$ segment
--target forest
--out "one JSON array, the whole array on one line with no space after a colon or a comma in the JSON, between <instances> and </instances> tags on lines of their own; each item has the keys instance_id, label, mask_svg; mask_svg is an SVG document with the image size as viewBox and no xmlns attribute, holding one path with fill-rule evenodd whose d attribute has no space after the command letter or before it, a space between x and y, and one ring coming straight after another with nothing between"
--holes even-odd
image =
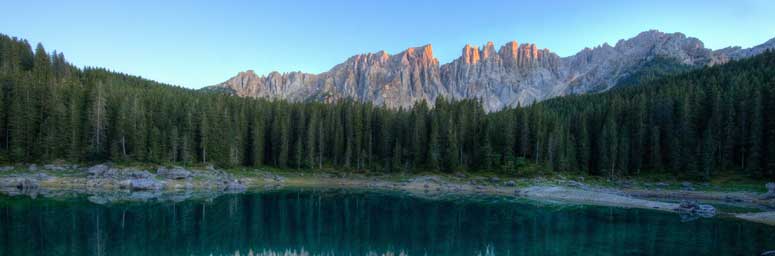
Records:
<instances>
[{"instance_id":1,"label":"forest","mask_svg":"<svg viewBox=\"0 0 775 256\"><path fill-rule=\"evenodd\" d=\"M422 102L409 109L390 109L349 100L334 103L269 101L176 87L129 75L94 67L79 68L67 62L62 53L48 53L40 43L34 48L25 40L0 34L0 163L43 163L52 161L142 163L188 165L213 164L223 168L268 166L309 171L325 168L382 172L414 172L418 171L469 172L491 171L517 175L528 166L540 166L550 171L611 177L632 176L659 173L706 180L724 172L754 177L775 178L775 114L775 64L775 53L768 52L752 58L723 65L667 74L652 71L653 78L628 79L628 84L604 93L560 97L538 103L487 113L477 100Z\"/></svg>"}]
</instances>

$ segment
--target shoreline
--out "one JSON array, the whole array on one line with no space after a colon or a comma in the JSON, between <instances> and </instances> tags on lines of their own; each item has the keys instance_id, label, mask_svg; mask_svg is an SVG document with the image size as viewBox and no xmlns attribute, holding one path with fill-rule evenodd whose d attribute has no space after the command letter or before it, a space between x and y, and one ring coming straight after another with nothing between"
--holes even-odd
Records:
<instances>
[{"instance_id":1,"label":"shoreline","mask_svg":"<svg viewBox=\"0 0 775 256\"><path fill-rule=\"evenodd\" d=\"M775 226L775 199L760 200L757 193L749 191L719 191L707 190L699 191L655 188L609 187L589 184L567 178L553 179L538 178L530 179L502 180L496 177L458 175L408 175L404 174L371 176L354 173L304 172L280 173L259 170L253 170L249 172L229 172L212 168L196 169L158 167L154 172L133 167L118 168L103 164L85 168L71 166L32 168L13 171L6 167L0 167L0 193L11 196L22 195L33 197L63 197L69 195L87 195L91 203L104 204L120 202L179 201L198 199L211 200L221 195L251 191L269 191L280 188L332 188L376 190L405 193L419 198L436 198L448 196L465 196L482 195L556 201L575 204L645 209L676 213L692 217L728 217ZM685 201L698 201L715 205L722 205L745 209L745 212L718 210L712 207L712 212L708 212L697 203L687 206Z\"/></svg>"}]
</instances>

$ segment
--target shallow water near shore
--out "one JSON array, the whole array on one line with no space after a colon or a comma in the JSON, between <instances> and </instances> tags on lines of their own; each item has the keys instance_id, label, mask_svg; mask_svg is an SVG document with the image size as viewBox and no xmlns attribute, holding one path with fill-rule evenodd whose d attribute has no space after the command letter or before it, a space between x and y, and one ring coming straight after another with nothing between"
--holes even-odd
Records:
<instances>
[{"instance_id":1,"label":"shallow water near shore","mask_svg":"<svg viewBox=\"0 0 775 256\"><path fill-rule=\"evenodd\" d=\"M341 189L286 189L223 195L212 199L175 202L116 203L101 205L90 202L86 196L53 199L22 196L0 196L0 255L227 255L255 253L295 253L299 255L381 255L390 253L412 255L758 255L764 251L775 250L775 227L727 218L701 218L685 223L677 214L650 210L562 204L493 196L426 199L396 193Z\"/></svg>"}]
</instances>

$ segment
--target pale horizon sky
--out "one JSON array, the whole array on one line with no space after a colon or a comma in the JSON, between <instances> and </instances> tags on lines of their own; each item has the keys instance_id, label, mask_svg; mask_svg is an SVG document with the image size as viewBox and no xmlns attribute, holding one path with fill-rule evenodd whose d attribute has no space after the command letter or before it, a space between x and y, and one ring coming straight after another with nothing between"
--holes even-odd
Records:
<instances>
[{"instance_id":1,"label":"pale horizon sky","mask_svg":"<svg viewBox=\"0 0 775 256\"><path fill-rule=\"evenodd\" d=\"M585 47L591 47L632 37L643 31L654 29L669 33L680 32L703 41L708 48L717 49L729 46L753 47L775 37L775 1L764 0L608 1L492 1L480 3L468 1L429 1L425 0L373 1L342 0L338 1L191 1L32 1L4 2L5 11L0 18L0 33L29 40L33 46L40 42L50 51L62 51L70 62L80 67L88 66L101 67L170 84L194 88L220 83L241 71L251 69L258 73L301 71L312 73L324 72L353 55L384 50L393 55L410 47L432 44L435 57L444 64L460 56L464 44L481 45L493 40L497 47L513 40L523 43L534 43L540 48L547 48L564 57L574 54Z\"/></svg>"}]
</instances>

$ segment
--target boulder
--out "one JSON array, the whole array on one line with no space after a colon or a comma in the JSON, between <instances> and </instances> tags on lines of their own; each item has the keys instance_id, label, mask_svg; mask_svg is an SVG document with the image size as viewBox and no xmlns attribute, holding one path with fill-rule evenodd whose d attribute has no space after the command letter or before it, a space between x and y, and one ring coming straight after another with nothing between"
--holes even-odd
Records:
<instances>
[{"instance_id":1,"label":"boulder","mask_svg":"<svg viewBox=\"0 0 775 256\"><path fill-rule=\"evenodd\" d=\"M123 180L119 182L118 181L119 188L124 189L131 189L132 180Z\"/></svg>"},{"instance_id":2,"label":"boulder","mask_svg":"<svg viewBox=\"0 0 775 256\"><path fill-rule=\"evenodd\" d=\"M509 187L513 187L516 186L516 182L513 180L512 180L505 182L504 185Z\"/></svg>"},{"instance_id":3,"label":"boulder","mask_svg":"<svg viewBox=\"0 0 775 256\"><path fill-rule=\"evenodd\" d=\"M38 173L36 174L35 174L34 178L38 180L43 181L51 179L51 178L48 174L44 173Z\"/></svg>"},{"instance_id":4,"label":"boulder","mask_svg":"<svg viewBox=\"0 0 775 256\"><path fill-rule=\"evenodd\" d=\"M192 176L192 175L191 171L181 167L165 168L167 167L159 167L157 170L157 175L169 179L186 179Z\"/></svg>"},{"instance_id":5,"label":"boulder","mask_svg":"<svg viewBox=\"0 0 775 256\"><path fill-rule=\"evenodd\" d=\"M26 190L38 188L38 181L33 178L25 177L9 177L0 179L0 187L15 188L22 190Z\"/></svg>"},{"instance_id":6,"label":"boulder","mask_svg":"<svg viewBox=\"0 0 775 256\"><path fill-rule=\"evenodd\" d=\"M123 170L123 175L130 178L139 179L143 179L152 178L153 174L145 170L141 170L129 168Z\"/></svg>"},{"instance_id":7,"label":"boulder","mask_svg":"<svg viewBox=\"0 0 775 256\"><path fill-rule=\"evenodd\" d=\"M0 168L0 172L8 171L13 170L16 168L13 166L3 166L1 167Z\"/></svg>"},{"instance_id":8,"label":"boulder","mask_svg":"<svg viewBox=\"0 0 775 256\"><path fill-rule=\"evenodd\" d=\"M134 168L125 168L121 169L117 168L111 168L106 165L99 165L91 167L86 171L90 174L90 178L115 179L141 179L152 178L154 175L147 171Z\"/></svg>"},{"instance_id":9,"label":"boulder","mask_svg":"<svg viewBox=\"0 0 775 256\"><path fill-rule=\"evenodd\" d=\"M104 164L99 164L88 168L87 171L88 174L92 176L102 176L105 172L109 170L110 168L108 165Z\"/></svg>"},{"instance_id":10,"label":"boulder","mask_svg":"<svg viewBox=\"0 0 775 256\"><path fill-rule=\"evenodd\" d=\"M684 190L694 191L692 190L694 190L694 186L693 188L692 183L688 182L682 182L681 185Z\"/></svg>"},{"instance_id":11,"label":"boulder","mask_svg":"<svg viewBox=\"0 0 775 256\"><path fill-rule=\"evenodd\" d=\"M68 167L66 166L50 164L47 164L43 166L44 171L45 170L52 171L64 171L68 170Z\"/></svg>"},{"instance_id":12,"label":"boulder","mask_svg":"<svg viewBox=\"0 0 775 256\"><path fill-rule=\"evenodd\" d=\"M26 190L38 188L38 182L35 180L28 178L23 178L16 187L20 190Z\"/></svg>"},{"instance_id":13,"label":"boulder","mask_svg":"<svg viewBox=\"0 0 775 256\"><path fill-rule=\"evenodd\" d=\"M564 183L567 185L567 186L577 188L584 190L589 190L590 188L589 186L584 183L572 180L569 180Z\"/></svg>"},{"instance_id":14,"label":"boulder","mask_svg":"<svg viewBox=\"0 0 775 256\"><path fill-rule=\"evenodd\" d=\"M36 164L32 164L28 166L28 170L31 171L38 171L39 169L37 165Z\"/></svg>"},{"instance_id":15,"label":"boulder","mask_svg":"<svg viewBox=\"0 0 775 256\"><path fill-rule=\"evenodd\" d=\"M705 204L700 204L694 201L683 201L678 205L680 206L674 210L687 214L694 215L701 217L706 217L706 218L715 216L717 210L713 206Z\"/></svg>"},{"instance_id":16,"label":"boulder","mask_svg":"<svg viewBox=\"0 0 775 256\"><path fill-rule=\"evenodd\" d=\"M760 198L762 200L768 200L775 199L775 183L771 182L765 185L767 192L761 195Z\"/></svg>"}]
</instances>

